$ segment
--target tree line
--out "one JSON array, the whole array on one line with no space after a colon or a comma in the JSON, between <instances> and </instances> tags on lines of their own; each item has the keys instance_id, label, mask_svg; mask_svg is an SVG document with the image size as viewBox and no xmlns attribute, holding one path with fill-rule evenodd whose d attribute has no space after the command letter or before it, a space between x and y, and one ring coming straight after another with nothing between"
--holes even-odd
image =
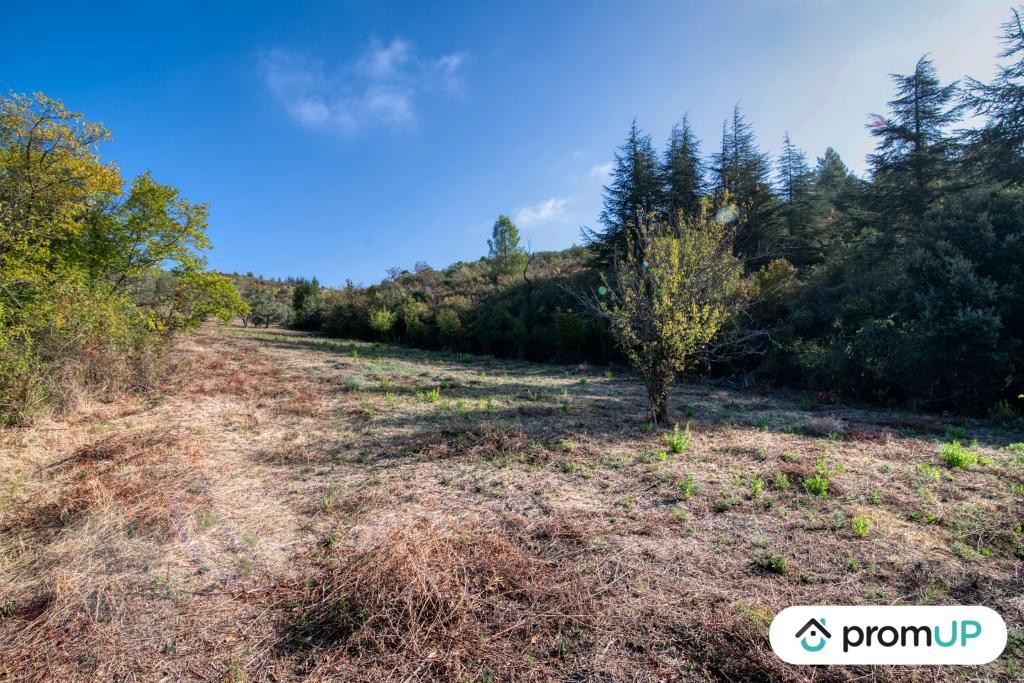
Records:
<instances>
[{"instance_id":1,"label":"tree line","mask_svg":"<svg viewBox=\"0 0 1024 683\"><path fill-rule=\"evenodd\" d=\"M660 363L663 378L685 369L720 375L749 374L779 385L827 391L851 399L1012 416L1019 410L1024 386L1024 40L1020 10L1014 10L1002 29L1003 49L993 79L941 82L929 57L922 57L908 74L892 75L894 94L886 113L868 115L866 127L876 142L866 177L857 177L831 147L812 163L786 132L777 159L760 150L752 126L738 106L724 123L719 148L708 156L684 115L660 152L635 122L616 154L597 229L584 231L586 246L558 253L526 254L511 221L502 216L495 225L488 257L437 271L421 263L412 271L395 270L379 285L326 290L311 281L299 286L292 313L294 325L333 334L540 360L604 362L632 358L630 349L650 348L650 340L675 338L677 362ZM631 313L654 324L654 292L670 297L665 316L681 305L711 308L676 327L636 336L640 319L624 327L622 302L630 277L649 310ZM700 301L686 300L687 292L701 286L693 272L703 268L729 272ZM671 262L675 265L655 275L651 265Z\"/></svg>"}]
</instances>

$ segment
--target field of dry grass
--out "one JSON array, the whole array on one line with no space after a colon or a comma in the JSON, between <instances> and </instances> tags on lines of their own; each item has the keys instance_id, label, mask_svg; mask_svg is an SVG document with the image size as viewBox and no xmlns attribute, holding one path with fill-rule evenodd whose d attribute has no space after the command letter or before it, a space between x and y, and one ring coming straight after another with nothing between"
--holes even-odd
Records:
<instances>
[{"instance_id":1,"label":"field of dry grass","mask_svg":"<svg viewBox=\"0 0 1024 683\"><path fill-rule=\"evenodd\" d=\"M736 391L709 385L679 387L671 399L681 429L674 445L646 423L641 385L634 378L602 368L542 366L315 338L286 331L212 327L180 343L162 394L82 407L70 416L0 433L0 680L249 681L336 680L540 681L841 680L1020 680L1024 673L1024 453L1024 436L971 420L823 405L799 396ZM775 612L788 605L805 604L984 604L1000 612L1011 629L1011 643L1000 660L984 668L797 668L780 663L768 649L767 628Z\"/></svg>"}]
</instances>

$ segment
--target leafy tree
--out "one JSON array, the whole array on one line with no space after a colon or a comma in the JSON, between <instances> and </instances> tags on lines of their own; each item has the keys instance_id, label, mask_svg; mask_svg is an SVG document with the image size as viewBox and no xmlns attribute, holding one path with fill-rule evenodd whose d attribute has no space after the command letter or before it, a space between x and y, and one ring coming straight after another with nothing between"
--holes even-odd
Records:
<instances>
[{"instance_id":1,"label":"leafy tree","mask_svg":"<svg viewBox=\"0 0 1024 683\"><path fill-rule=\"evenodd\" d=\"M208 209L204 204L193 204L181 197L177 188L155 182L148 172L133 180L128 196L123 202L108 200L85 215L82 231L69 250L69 256L80 260L92 277L104 279L111 283L112 293L163 268L173 268L182 272L195 272L205 269L206 261L203 252L211 246L206 234Z\"/></svg>"},{"instance_id":2,"label":"leafy tree","mask_svg":"<svg viewBox=\"0 0 1024 683\"><path fill-rule=\"evenodd\" d=\"M268 327L272 324L281 323L287 318L288 310L287 306L276 300L271 292L265 287L254 287L242 295L249 307L249 312L242 316L243 325L247 327L250 322L255 326Z\"/></svg>"},{"instance_id":3,"label":"leafy tree","mask_svg":"<svg viewBox=\"0 0 1024 683\"><path fill-rule=\"evenodd\" d=\"M604 188L604 205L599 219L604 229L599 233L590 231L583 236L594 246L599 263L611 264L616 254L621 254L628 243L627 235L649 221L662 205L662 174L661 165L652 145L650 137L642 133L634 120L632 124L626 142L615 152L611 183Z\"/></svg>"},{"instance_id":4,"label":"leafy tree","mask_svg":"<svg viewBox=\"0 0 1024 683\"><path fill-rule=\"evenodd\" d=\"M610 277L604 277L604 285L590 307L608 320L615 341L645 382L650 410L655 424L668 421L667 398L676 374L695 363L701 350L708 345L730 314L729 296L737 287L742 269L732 252L734 235L731 227L710 218L710 203L705 199L697 216L686 223L676 235L657 225L642 224L628 235L629 244L624 257L616 260Z\"/></svg>"},{"instance_id":5,"label":"leafy tree","mask_svg":"<svg viewBox=\"0 0 1024 683\"><path fill-rule=\"evenodd\" d=\"M60 258L59 251L78 236L82 228L80 217L105 197L121 193L121 181L115 164L102 162L97 151L98 145L110 139L110 133L100 124L86 121L82 114L70 111L59 101L37 92L31 97L15 94L0 98L0 203L0 272L6 275L0 283L9 295L13 294L11 287L46 278Z\"/></svg>"},{"instance_id":6,"label":"leafy tree","mask_svg":"<svg viewBox=\"0 0 1024 683\"><path fill-rule=\"evenodd\" d=\"M369 321L370 329L379 335L382 336L391 331L397 318L397 314L393 311L384 307L374 309L370 312Z\"/></svg>"},{"instance_id":7,"label":"leafy tree","mask_svg":"<svg viewBox=\"0 0 1024 683\"><path fill-rule=\"evenodd\" d=\"M1000 398L1013 400L1024 391L1024 201L1024 192L991 186L976 189L945 199L941 208L928 212L921 233L906 256L902 288L895 310L908 344L891 353L905 370L897 379L901 391L931 407L950 406L985 411ZM935 359L941 359L941 373L934 370Z\"/></svg>"},{"instance_id":8,"label":"leafy tree","mask_svg":"<svg viewBox=\"0 0 1024 683\"><path fill-rule=\"evenodd\" d=\"M691 218L698 212L701 198L704 192L704 174L703 163L700 156L700 143L690 127L687 113L679 123L673 126L663 164L663 212L666 220L673 225L679 225L680 213L685 218Z\"/></svg>"},{"instance_id":9,"label":"leafy tree","mask_svg":"<svg viewBox=\"0 0 1024 683\"><path fill-rule=\"evenodd\" d=\"M66 108L61 102L37 93L30 97L16 94L0 98L0 405L0 424L26 419L46 402L58 404L74 393L74 385L106 391L144 384L157 353L172 332L194 328L209 315L227 319L247 309L229 278L206 269L206 206L185 201L174 187L157 183L147 173L134 180L126 197L116 166L101 160L98 147L110 137L105 128Z\"/></svg>"},{"instance_id":10,"label":"leafy tree","mask_svg":"<svg viewBox=\"0 0 1024 683\"><path fill-rule=\"evenodd\" d=\"M461 328L461 322L457 313L453 309L446 308L438 312L435 321L439 332L445 340L451 340L458 333Z\"/></svg>"},{"instance_id":11,"label":"leafy tree","mask_svg":"<svg viewBox=\"0 0 1024 683\"><path fill-rule=\"evenodd\" d=\"M320 325L322 321L321 314L321 307L322 301L319 283L315 277L310 280L304 279L298 279L292 290L292 307L294 324L299 327L312 329Z\"/></svg>"},{"instance_id":12,"label":"leafy tree","mask_svg":"<svg viewBox=\"0 0 1024 683\"><path fill-rule=\"evenodd\" d=\"M197 270L173 272L175 286L172 297L157 310L156 329L173 331L194 329L204 320L212 317L228 323L234 316L244 313L248 307L228 277L212 271Z\"/></svg>"},{"instance_id":13,"label":"leafy tree","mask_svg":"<svg viewBox=\"0 0 1024 683\"><path fill-rule=\"evenodd\" d=\"M977 113L988 118L981 130L968 131L967 138L972 146L972 156L981 163L983 174L1001 183L1017 185L1024 183L1024 22L1022 16L1023 9L1013 8L1011 19L1003 25L1002 39L1005 46L999 57L1006 59L1015 57L1017 61L1007 66L998 65L995 80L988 84L968 78L964 102Z\"/></svg>"},{"instance_id":14,"label":"leafy tree","mask_svg":"<svg viewBox=\"0 0 1024 683\"><path fill-rule=\"evenodd\" d=\"M492 230L492 238L488 240L489 254L492 266L492 277L497 282L501 277L510 275L523 269L526 263L527 257L525 250L520 246L520 240L518 228L506 215L500 215L494 224Z\"/></svg>"}]
</instances>

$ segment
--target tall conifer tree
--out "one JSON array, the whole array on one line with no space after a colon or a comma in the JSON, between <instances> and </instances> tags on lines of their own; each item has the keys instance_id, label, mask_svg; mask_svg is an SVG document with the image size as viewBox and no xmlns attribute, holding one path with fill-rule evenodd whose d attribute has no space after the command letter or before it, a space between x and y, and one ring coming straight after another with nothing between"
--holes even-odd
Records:
<instances>
[{"instance_id":1,"label":"tall conifer tree","mask_svg":"<svg viewBox=\"0 0 1024 683\"><path fill-rule=\"evenodd\" d=\"M925 56L918 61L912 75L892 75L897 97L889 102L891 113L887 119L876 115L868 127L877 140L875 152L868 157L876 187L871 200L882 215L911 229L922 220L926 211L933 206L953 178L955 141L946 130L959 119L959 113L953 103L957 93L957 83L941 85L931 61Z\"/></svg>"},{"instance_id":2,"label":"tall conifer tree","mask_svg":"<svg viewBox=\"0 0 1024 683\"><path fill-rule=\"evenodd\" d=\"M1024 184L1024 24L1023 9L1013 9L1011 19L1003 25L1002 39L1005 46L1000 58L1017 58L1016 62L1008 66L998 65L996 79L988 85L973 79L969 79L965 101L970 108L988 118L985 127L968 133L972 155L980 164L983 173L996 181L1010 185Z\"/></svg>"},{"instance_id":3,"label":"tall conifer tree","mask_svg":"<svg viewBox=\"0 0 1024 683\"><path fill-rule=\"evenodd\" d=\"M650 136L643 133L633 121L626 142L615 152L611 183L604 188L604 206L599 218L604 228L601 232L586 231L584 237L596 247L599 260L607 264L626 248L627 232L649 222L662 204L662 177L661 165L652 145Z\"/></svg>"},{"instance_id":4,"label":"tall conifer tree","mask_svg":"<svg viewBox=\"0 0 1024 683\"><path fill-rule=\"evenodd\" d=\"M823 224L823 205L818 194L813 174L808 165L803 151L794 146L787 131L784 136L782 152L778 164L778 184L781 200L780 216L787 239L786 257L796 265L806 265L820 261L824 245L822 232Z\"/></svg>"},{"instance_id":5,"label":"tall conifer tree","mask_svg":"<svg viewBox=\"0 0 1024 683\"><path fill-rule=\"evenodd\" d=\"M743 223L738 231L736 243L737 253L745 258L759 260L779 253L782 249L782 233L778 213L779 203L772 190L770 157L758 149L751 125L742 114L737 103L730 121L723 124L722 149L712 157L712 168L715 178L715 192L720 196L728 195L731 202L738 206Z\"/></svg>"},{"instance_id":6,"label":"tall conifer tree","mask_svg":"<svg viewBox=\"0 0 1024 683\"><path fill-rule=\"evenodd\" d=\"M673 126L664 158L664 213L668 222L678 228L680 220L695 217L699 207L704 188L703 165L700 155L700 143L689 126L688 114L683 117L682 121Z\"/></svg>"}]
</instances>

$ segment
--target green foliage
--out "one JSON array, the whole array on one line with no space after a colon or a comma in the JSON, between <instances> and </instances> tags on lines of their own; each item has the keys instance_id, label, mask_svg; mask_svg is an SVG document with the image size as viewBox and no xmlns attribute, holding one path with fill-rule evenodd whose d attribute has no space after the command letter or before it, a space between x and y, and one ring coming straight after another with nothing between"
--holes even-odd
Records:
<instances>
[{"instance_id":1,"label":"green foliage","mask_svg":"<svg viewBox=\"0 0 1024 683\"><path fill-rule=\"evenodd\" d=\"M829 479L819 474L815 474L813 477L803 479L803 485L806 491L813 495L824 498L828 496Z\"/></svg>"},{"instance_id":2,"label":"green foliage","mask_svg":"<svg viewBox=\"0 0 1024 683\"><path fill-rule=\"evenodd\" d=\"M104 394L145 386L152 378L160 351L172 332L193 329L208 316L228 319L249 309L227 277L205 269L207 206L186 201L175 187L158 183L147 172L132 181L125 192L117 167L101 160L98 149L110 137L106 129L65 108L61 102L37 93L30 97L14 94L0 99L0 425L24 422L48 405L60 406L80 388Z\"/></svg>"},{"instance_id":3,"label":"green foliage","mask_svg":"<svg viewBox=\"0 0 1024 683\"><path fill-rule=\"evenodd\" d=\"M967 449L958 441L953 441L940 446L940 453L946 465L952 469L966 469L979 463L978 455L975 451Z\"/></svg>"},{"instance_id":4,"label":"green foliage","mask_svg":"<svg viewBox=\"0 0 1024 683\"><path fill-rule=\"evenodd\" d=\"M786 473L778 473L774 479L773 484L774 488L781 490L788 490L791 485L790 479Z\"/></svg>"},{"instance_id":5,"label":"green foliage","mask_svg":"<svg viewBox=\"0 0 1024 683\"><path fill-rule=\"evenodd\" d=\"M244 326L250 325L268 327L272 324L285 322L288 318L290 311L285 304L275 299L273 293L267 288L255 287L244 292L242 296L249 308L248 312L241 316Z\"/></svg>"},{"instance_id":6,"label":"green foliage","mask_svg":"<svg viewBox=\"0 0 1024 683\"><path fill-rule=\"evenodd\" d=\"M954 554L969 562L978 563L982 562L991 556L991 551L986 547L976 548L971 546L961 541L957 541L952 544L951 549Z\"/></svg>"},{"instance_id":7,"label":"green foliage","mask_svg":"<svg viewBox=\"0 0 1024 683\"><path fill-rule=\"evenodd\" d=\"M680 432L678 423L675 425L672 433L667 433L663 435L664 442L672 453L680 454L686 452L689 448L691 436L688 422L684 432Z\"/></svg>"},{"instance_id":8,"label":"green foliage","mask_svg":"<svg viewBox=\"0 0 1024 683\"><path fill-rule=\"evenodd\" d=\"M658 209L663 205L663 179L661 165L648 135L643 134L634 120L631 126L626 142L615 152L610 184L604 188L605 202L599 219L604 229L599 233L589 232L588 237L601 263L609 264L626 252L629 234L658 213Z\"/></svg>"},{"instance_id":9,"label":"green foliage","mask_svg":"<svg viewBox=\"0 0 1024 683\"><path fill-rule=\"evenodd\" d=\"M513 222L505 215L500 215L494 225L492 231L492 238L488 240L489 256L492 262L492 276L495 280L522 271L527 261L527 255L520 245L519 231Z\"/></svg>"},{"instance_id":10,"label":"green foliage","mask_svg":"<svg viewBox=\"0 0 1024 683\"><path fill-rule=\"evenodd\" d=\"M854 516L851 521L851 526L853 534L858 537L862 538L867 536L870 530L870 519L864 516Z\"/></svg>"},{"instance_id":11,"label":"green foliage","mask_svg":"<svg viewBox=\"0 0 1024 683\"><path fill-rule=\"evenodd\" d=\"M754 564L762 569L779 575L786 574L788 570L788 561L783 555L764 552L755 556L754 560Z\"/></svg>"},{"instance_id":12,"label":"green foliage","mask_svg":"<svg viewBox=\"0 0 1024 683\"><path fill-rule=\"evenodd\" d=\"M649 451L643 451L637 455L636 462L644 464L654 464L667 462L668 458L668 453L663 450L653 450Z\"/></svg>"},{"instance_id":13,"label":"green foliage","mask_svg":"<svg viewBox=\"0 0 1024 683\"><path fill-rule=\"evenodd\" d=\"M803 479L803 485L806 491L811 494L823 498L827 498L829 485L830 482L838 472L842 471L842 467L834 469L828 467L824 458L819 458L816 462L816 473L811 477Z\"/></svg>"},{"instance_id":14,"label":"green foliage","mask_svg":"<svg viewBox=\"0 0 1024 683\"><path fill-rule=\"evenodd\" d=\"M417 396L420 400L429 403L437 403L440 399L440 387L436 387L425 391L418 391Z\"/></svg>"},{"instance_id":15,"label":"green foliage","mask_svg":"<svg viewBox=\"0 0 1024 683\"><path fill-rule=\"evenodd\" d=\"M391 330L397 318L397 314L387 308L378 308L370 311L369 322L369 328L380 335L385 334Z\"/></svg>"},{"instance_id":16,"label":"green foliage","mask_svg":"<svg viewBox=\"0 0 1024 683\"><path fill-rule=\"evenodd\" d=\"M603 279L607 296L598 296L594 301L594 310L606 318L617 344L644 380L654 423L664 423L667 418L667 397L676 375L697 361L697 355L708 345L730 314L731 296L739 284L740 265L732 255L732 229L708 216L711 204L704 202L699 216L691 221L676 235L667 233L663 225L639 224L627 237L627 251L622 259L615 262L614 277Z\"/></svg>"},{"instance_id":17,"label":"green foliage","mask_svg":"<svg viewBox=\"0 0 1024 683\"><path fill-rule=\"evenodd\" d=\"M687 501L699 492L700 486L693 478L692 472L688 472L685 480L678 481L675 483L675 487L679 494L682 500Z\"/></svg>"},{"instance_id":18,"label":"green foliage","mask_svg":"<svg viewBox=\"0 0 1024 683\"><path fill-rule=\"evenodd\" d=\"M961 441L967 437L967 432L966 428L959 426L948 426L945 431L945 436L946 440L951 442L957 440Z\"/></svg>"},{"instance_id":19,"label":"green foliage","mask_svg":"<svg viewBox=\"0 0 1024 683\"><path fill-rule=\"evenodd\" d=\"M323 302L319 283L316 278L309 280L301 279L294 283L291 292L291 302L294 324L300 328L311 329L323 324L322 310Z\"/></svg>"},{"instance_id":20,"label":"green foliage","mask_svg":"<svg viewBox=\"0 0 1024 683\"><path fill-rule=\"evenodd\" d=\"M939 467L925 463L921 463L918 468L919 471L925 478L934 482L940 482L943 473Z\"/></svg>"},{"instance_id":21,"label":"green foliage","mask_svg":"<svg viewBox=\"0 0 1024 683\"><path fill-rule=\"evenodd\" d=\"M451 309L443 309L436 315L436 322L438 331L443 338L450 340L454 338L461 328L461 322L457 313Z\"/></svg>"}]
</instances>

